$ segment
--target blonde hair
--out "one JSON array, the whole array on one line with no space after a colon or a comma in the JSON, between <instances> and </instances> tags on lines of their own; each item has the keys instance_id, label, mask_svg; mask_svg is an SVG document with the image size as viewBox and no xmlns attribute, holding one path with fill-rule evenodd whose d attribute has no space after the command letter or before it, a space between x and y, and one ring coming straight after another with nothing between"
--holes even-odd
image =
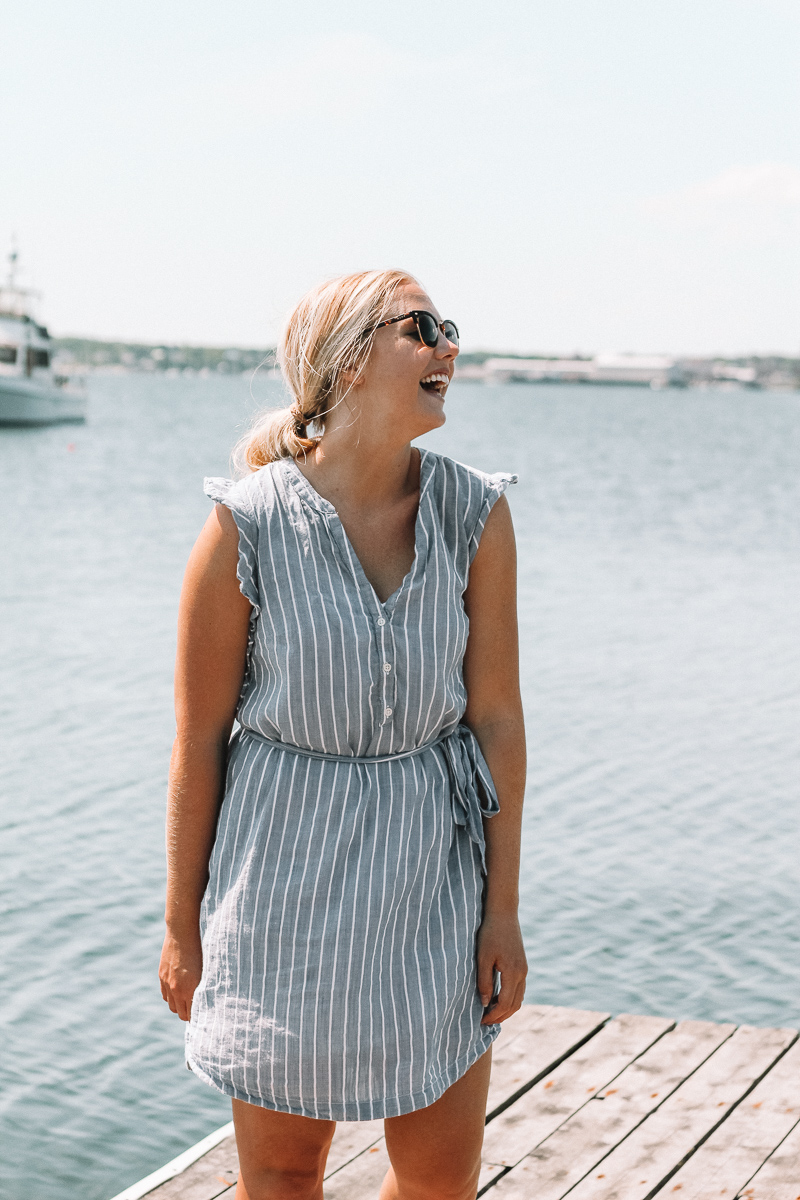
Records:
<instances>
[{"instance_id":1,"label":"blonde hair","mask_svg":"<svg viewBox=\"0 0 800 1200\"><path fill-rule=\"evenodd\" d=\"M277 357L286 384L293 398L292 405L262 414L233 450L234 465L241 471L253 471L270 462L303 454L315 446L322 434L328 414L344 399L367 361L372 344L372 336L364 333L385 319L398 289L405 283L418 283L411 275L398 269L362 272L334 278L315 287L303 297L289 316L278 343ZM343 388L345 372L352 373L351 381Z\"/></svg>"}]
</instances>

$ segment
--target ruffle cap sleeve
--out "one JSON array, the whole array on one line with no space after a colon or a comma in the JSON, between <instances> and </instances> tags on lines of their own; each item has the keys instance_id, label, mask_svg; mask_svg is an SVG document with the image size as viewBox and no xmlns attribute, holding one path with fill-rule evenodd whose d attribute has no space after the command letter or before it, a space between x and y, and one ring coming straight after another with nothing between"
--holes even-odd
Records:
<instances>
[{"instance_id":1,"label":"ruffle cap sleeve","mask_svg":"<svg viewBox=\"0 0 800 1200\"><path fill-rule=\"evenodd\" d=\"M260 613L261 602L258 586L258 525L252 503L245 487L247 480L234 481L223 477L206 477L204 481L204 492L210 499L227 507L233 515L239 533L237 574L240 590L253 607L253 617Z\"/></svg>"},{"instance_id":2,"label":"ruffle cap sleeve","mask_svg":"<svg viewBox=\"0 0 800 1200\"><path fill-rule=\"evenodd\" d=\"M469 560L471 564L477 551L483 529L491 509L502 494L507 490L508 486L518 482L518 475L505 472L484 475L484 496L469 541Z\"/></svg>"}]
</instances>

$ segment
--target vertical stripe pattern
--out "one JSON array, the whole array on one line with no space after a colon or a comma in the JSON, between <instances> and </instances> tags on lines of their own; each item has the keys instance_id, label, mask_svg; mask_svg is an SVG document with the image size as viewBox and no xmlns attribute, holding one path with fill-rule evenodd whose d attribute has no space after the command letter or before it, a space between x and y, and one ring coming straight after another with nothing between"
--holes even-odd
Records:
<instances>
[{"instance_id":1,"label":"vertical stripe pattern","mask_svg":"<svg viewBox=\"0 0 800 1200\"><path fill-rule=\"evenodd\" d=\"M367 764L356 760L414 750L457 727L467 704L461 669L469 628L462 601L470 566L491 507L515 476L485 474L428 451L421 451L420 498L413 565L398 589L382 604L361 568L335 511L288 458L269 465L240 481L206 480L206 494L231 508L239 531L239 584L252 606L246 672L237 715L241 727L231 742L225 790L201 913L204 967L187 1030L187 1062L196 1074L227 1095L275 1110L333 1120L363 1120L400 1115L431 1104L488 1048L501 1027L480 1025L483 1011L475 982L475 937L481 918L483 883L480 821L464 820L454 796L453 767L439 745L400 759ZM268 744L280 741L338 759L310 758Z\"/></svg>"}]
</instances>

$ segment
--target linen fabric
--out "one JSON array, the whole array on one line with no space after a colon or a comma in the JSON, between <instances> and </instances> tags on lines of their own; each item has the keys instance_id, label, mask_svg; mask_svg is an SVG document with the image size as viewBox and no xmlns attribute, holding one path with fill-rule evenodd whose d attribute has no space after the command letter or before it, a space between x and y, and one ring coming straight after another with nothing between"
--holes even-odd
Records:
<instances>
[{"instance_id":1,"label":"linen fabric","mask_svg":"<svg viewBox=\"0 0 800 1200\"><path fill-rule=\"evenodd\" d=\"M241 480L206 479L206 495L230 508L239 530L238 584L252 606L246 668L201 917L204 967L186 1034L187 1065L202 1079L229 1096L271 1109L321 1119L355 1121L400 1115L430 1105L487 1050L501 1026L479 1024L484 1011L476 988L475 937L482 916L484 864L483 821L499 809L491 777L473 733L460 722L467 702L461 667L469 629L462 598L485 521L494 503L516 476L487 474L422 449L413 565L398 589L382 604L365 575L332 504L318 494L291 458L272 463Z\"/></svg>"}]
</instances>

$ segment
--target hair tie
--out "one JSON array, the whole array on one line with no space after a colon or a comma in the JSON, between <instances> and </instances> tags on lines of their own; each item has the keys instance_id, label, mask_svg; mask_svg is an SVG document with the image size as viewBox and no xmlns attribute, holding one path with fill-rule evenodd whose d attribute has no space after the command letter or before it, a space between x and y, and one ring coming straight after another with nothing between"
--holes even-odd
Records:
<instances>
[{"instance_id":1,"label":"hair tie","mask_svg":"<svg viewBox=\"0 0 800 1200\"><path fill-rule=\"evenodd\" d=\"M295 402L290 407L290 413L294 421L296 427L299 428L306 426L306 418L301 409Z\"/></svg>"}]
</instances>

